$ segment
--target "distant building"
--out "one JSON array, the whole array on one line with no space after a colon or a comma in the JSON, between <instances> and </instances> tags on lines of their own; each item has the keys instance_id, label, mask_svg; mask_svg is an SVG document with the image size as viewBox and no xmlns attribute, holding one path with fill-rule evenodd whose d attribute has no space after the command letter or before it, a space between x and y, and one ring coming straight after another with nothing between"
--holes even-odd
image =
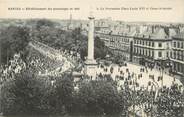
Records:
<instances>
[{"instance_id":1,"label":"distant building","mask_svg":"<svg viewBox=\"0 0 184 117\"><path fill-rule=\"evenodd\" d=\"M107 25L109 20L107 20L106 23L101 23L104 25L99 25L98 30L95 30L95 36L98 36L105 44L108 47L112 50L114 54L119 55L121 55L124 60L130 61L144 65L161 66L165 68L171 69L175 72L180 74L184 74L184 44L183 46L184 40L184 30L183 32L182 30L182 26L174 26L154 24L138 24L118 23L120 24L114 23L110 25ZM182 33L178 33L181 32L182 31Z\"/></svg>"},{"instance_id":2,"label":"distant building","mask_svg":"<svg viewBox=\"0 0 184 117\"><path fill-rule=\"evenodd\" d=\"M108 19L100 19L95 21L95 27L97 30L103 28L109 28L109 26L110 26L112 21L111 18L106 18Z\"/></svg>"},{"instance_id":3,"label":"distant building","mask_svg":"<svg viewBox=\"0 0 184 117\"><path fill-rule=\"evenodd\" d=\"M173 35L172 42L172 53L171 60L173 65L172 66L172 71L178 74L184 75L184 31L180 33L174 36Z\"/></svg>"},{"instance_id":4,"label":"distant building","mask_svg":"<svg viewBox=\"0 0 184 117\"><path fill-rule=\"evenodd\" d=\"M131 61L132 59L132 54L133 50L132 52L133 42L133 38L136 33L136 32L135 28L128 26L122 30L122 28L116 28L119 30L112 30L114 31L107 29L99 31L96 31L96 36L99 36L101 40L105 43L105 45L111 49L116 55L120 55L124 58L121 58L128 61Z\"/></svg>"},{"instance_id":5,"label":"distant building","mask_svg":"<svg viewBox=\"0 0 184 117\"><path fill-rule=\"evenodd\" d=\"M143 30L145 31L140 32L134 36L134 44L133 55L134 53L133 60L135 62L137 62L144 65L147 64L154 64L156 63L161 65L161 62L163 62L168 65L169 64L169 60L171 48L171 39L166 33L164 29L165 28L150 26L148 26L148 27Z\"/></svg>"}]
</instances>

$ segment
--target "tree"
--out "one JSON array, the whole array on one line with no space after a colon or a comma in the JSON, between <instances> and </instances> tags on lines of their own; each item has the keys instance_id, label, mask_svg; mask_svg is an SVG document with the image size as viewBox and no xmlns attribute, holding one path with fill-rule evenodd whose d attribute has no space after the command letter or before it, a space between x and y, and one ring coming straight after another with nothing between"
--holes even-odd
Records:
<instances>
[{"instance_id":1,"label":"tree","mask_svg":"<svg viewBox=\"0 0 184 117\"><path fill-rule=\"evenodd\" d=\"M97 100L96 96L97 98L96 92L94 91L97 91L92 88L94 88L92 83L91 82L87 83L88 82L84 83L83 83L80 88L79 90L77 104L79 104L74 107L78 107L79 105L79 110L77 111L81 114L88 115L97 115L95 114L99 115L102 114L102 111L98 104Z\"/></svg>"},{"instance_id":2,"label":"tree","mask_svg":"<svg viewBox=\"0 0 184 117\"><path fill-rule=\"evenodd\" d=\"M54 22L51 21L46 19L41 19L37 21L36 25L36 29L39 30L43 27L54 27Z\"/></svg>"},{"instance_id":3,"label":"tree","mask_svg":"<svg viewBox=\"0 0 184 117\"><path fill-rule=\"evenodd\" d=\"M104 42L101 40L100 39L98 36L96 37L95 38L95 43L94 41L95 51L95 58L99 58L104 59L105 58L107 54L111 54L111 53L108 47L106 47Z\"/></svg>"},{"instance_id":4,"label":"tree","mask_svg":"<svg viewBox=\"0 0 184 117\"><path fill-rule=\"evenodd\" d=\"M79 87L79 91L76 96L77 96L77 100L75 100L74 110L79 113L83 115L105 115L114 115L112 116L118 115L122 112L121 103L121 99L118 93L117 88L114 84L108 81L91 81L87 82L83 81Z\"/></svg>"},{"instance_id":5,"label":"tree","mask_svg":"<svg viewBox=\"0 0 184 117\"><path fill-rule=\"evenodd\" d=\"M61 78L56 78L56 89L55 87L56 92L57 104L58 102L57 110L61 112L65 111L70 112L71 110L73 97L74 89L72 78L71 74L63 74Z\"/></svg>"},{"instance_id":6,"label":"tree","mask_svg":"<svg viewBox=\"0 0 184 117\"><path fill-rule=\"evenodd\" d=\"M1 56L1 60L3 64L7 63L7 59L8 60L13 57L15 53L21 53L22 57L24 55L26 55L25 52L27 46L29 41L29 29L26 27L9 26L9 27L2 31L0 38L1 42L1 52L2 50Z\"/></svg>"},{"instance_id":7,"label":"tree","mask_svg":"<svg viewBox=\"0 0 184 117\"><path fill-rule=\"evenodd\" d=\"M38 30L32 32L34 37L37 41L41 41L41 42L57 49L63 48L70 51L70 50L80 53L81 58L84 60L87 55L87 36L83 35L82 36L81 30L82 32L81 28L77 28L71 31L64 31L60 29L54 27L51 23L55 23L50 21L50 22L43 20L39 20L37 23L37 24L39 28L35 28ZM105 58L105 56L109 53L110 53L109 49L106 47L103 41L101 41L99 37L95 37L95 45L94 43L95 49L95 58Z\"/></svg>"},{"instance_id":8,"label":"tree","mask_svg":"<svg viewBox=\"0 0 184 117\"><path fill-rule=\"evenodd\" d=\"M103 110L103 114L104 113L107 115L117 115L121 113L122 112L121 103L120 104L121 100L118 93L117 88L118 87L116 87L112 84L109 82L102 82L104 81L95 83L94 89L96 87L95 91L96 90L97 91L96 96L97 94L97 99L100 106Z\"/></svg>"},{"instance_id":9,"label":"tree","mask_svg":"<svg viewBox=\"0 0 184 117\"><path fill-rule=\"evenodd\" d=\"M10 81L3 84L2 91L1 100L2 104L1 105L3 114L39 114L41 111L41 99L43 95L44 92L43 83L41 80L37 79L35 75L30 71L25 71L20 74L16 74L14 80L10 80Z\"/></svg>"}]
</instances>

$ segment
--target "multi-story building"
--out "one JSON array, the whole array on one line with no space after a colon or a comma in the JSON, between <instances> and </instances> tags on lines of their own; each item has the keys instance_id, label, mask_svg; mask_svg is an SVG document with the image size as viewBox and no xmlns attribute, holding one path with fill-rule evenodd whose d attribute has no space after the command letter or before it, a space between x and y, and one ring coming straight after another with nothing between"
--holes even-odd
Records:
<instances>
[{"instance_id":1,"label":"multi-story building","mask_svg":"<svg viewBox=\"0 0 184 117\"><path fill-rule=\"evenodd\" d=\"M152 26L148 26L146 29L141 32L139 31L134 37L134 44L133 55L134 53L133 60L135 62L137 62L141 64L147 64L153 65L156 63L160 64L160 66L162 61L163 61L168 64L169 61L166 60L170 60L169 59L171 48L171 39L166 33L164 29L164 28Z\"/></svg>"},{"instance_id":2,"label":"multi-story building","mask_svg":"<svg viewBox=\"0 0 184 117\"><path fill-rule=\"evenodd\" d=\"M135 28L128 26L127 27L127 28L122 31L123 30L119 31L115 30L114 31L108 30L104 30L98 31L97 30L96 35L100 37L100 39L104 41L105 45L110 48L113 52L114 53L117 55L121 55L122 56L124 60L131 61L132 59L132 55L133 49L132 51L133 43L133 38L136 33L136 32Z\"/></svg>"},{"instance_id":3,"label":"multi-story building","mask_svg":"<svg viewBox=\"0 0 184 117\"><path fill-rule=\"evenodd\" d=\"M95 32L96 36L100 37L100 39L104 42L106 46L110 48L115 54L123 56L123 58L122 59L133 62L146 65L156 65L166 67L171 67L171 59L172 61L172 67L173 71L177 71L182 74L184 74L184 60L183 56L184 52L183 53L184 47L183 43L184 39L184 34L178 34L179 30L178 28L174 27L165 26L157 25L147 25L142 24L138 25L120 24L119 26L117 25L112 26L108 28L107 27L103 27L99 30Z\"/></svg>"},{"instance_id":4,"label":"multi-story building","mask_svg":"<svg viewBox=\"0 0 184 117\"><path fill-rule=\"evenodd\" d=\"M171 56L172 66L172 71L178 74L184 75L184 31L180 33L174 36L173 35L172 42L172 52Z\"/></svg>"},{"instance_id":5,"label":"multi-story building","mask_svg":"<svg viewBox=\"0 0 184 117\"><path fill-rule=\"evenodd\" d=\"M96 30L100 30L102 28L106 28L104 29L109 28L110 25L112 20L110 19L112 18L108 18L106 19L100 19L95 21L95 28Z\"/></svg>"}]
</instances>

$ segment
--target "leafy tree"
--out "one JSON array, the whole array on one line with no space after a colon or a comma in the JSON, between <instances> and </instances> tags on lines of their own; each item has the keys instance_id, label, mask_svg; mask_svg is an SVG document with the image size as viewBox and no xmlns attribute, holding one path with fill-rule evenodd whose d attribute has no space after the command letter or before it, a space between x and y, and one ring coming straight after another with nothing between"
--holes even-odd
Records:
<instances>
[{"instance_id":1,"label":"leafy tree","mask_svg":"<svg viewBox=\"0 0 184 117\"><path fill-rule=\"evenodd\" d=\"M92 83L84 83L79 90L78 97L78 103L76 104L79 104L75 107L79 106L79 112L83 114L90 114L88 115L95 114L102 114L102 110L101 109L98 105L98 103L96 97L97 96L94 89L93 90L93 86Z\"/></svg>"},{"instance_id":2,"label":"leafy tree","mask_svg":"<svg viewBox=\"0 0 184 117\"><path fill-rule=\"evenodd\" d=\"M113 115L120 114L122 110L120 101L121 101L121 100L118 93L117 89L114 85L109 82L102 82L104 81L96 83L95 84L94 88L95 87L96 87L97 95L98 102L100 106L103 110L104 113L108 115Z\"/></svg>"},{"instance_id":3,"label":"leafy tree","mask_svg":"<svg viewBox=\"0 0 184 117\"><path fill-rule=\"evenodd\" d=\"M43 20L43 19L37 21L37 30L33 31L32 30L33 38L34 40L40 41L50 46L58 49L62 48L69 51L73 50L72 51L80 53L82 59L84 60L87 55L87 36L83 35L82 36L81 30L82 32L81 28L77 28L71 31L66 31L59 29L54 26L55 22L54 22L47 20ZM110 53L109 49L104 45L104 41L103 43L99 38L100 37L95 37L95 58L106 58L104 57L108 54L106 53Z\"/></svg>"},{"instance_id":4,"label":"leafy tree","mask_svg":"<svg viewBox=\"0 0 184 117\"><path fill-rule=\"evenodd\" d=\"M56 92L57 104L58 102L57 110L62 112L65 111L69 112L71 111L73 96L74 88L71 74L63 74L61 78L56 78L56 89L55 87Z\"/></svg>"},{"instance_id":5,"label":"leafy tree","mask_svg":"<svg viewBox=\"0 0 184 117\"><path fill-rule=\"evenodd\" d=\"M41 111L41 107L40 109L41 103L41 99L44 92L43 88L42 81L38 79L36 79L36 77L32 72L28 71L24 72L20 73L22 74L16 74L14 80L10 80L9 82L4 83L3 88L2 86L1 105L3 114L33 114L40 113Z\"/></svg>"},{"instance_id":6,"label":"leafy tree","mask_svg":"<svg viewBox=\"0 0 184 117\"><path fill-rule=\"evenodd\" d=\"M101 40L100 39L98 36L96 37L95 38L95 43L94 41L95 51L95 58L100 58L104 59L105 58L107 54L111 54L111 52L109 48L105 46L105 43Z\"/></svg>"},{"instance_id":7,"label":"leafy tree","mask_svg":"<svg viewBox=\"0 0 184 117\"><path fill-rule=\"evenodd\" d=\"M45 114L49 115L56 114L62 115L70 112L71 111L73 96L74 89L73 87L73 83L71 77L71 75L65 74L60 78L54 77L56 78L46 77L36 76L33 71L31 69L23 71L19 74L15 74L14 80L11 80L7 82L2 86L1 93L1 99L0 97L1 105L1 109L4 115L11 115L15 114L20 115L24 114L27 115L34 115L41 114L41 115ZM51 82L55 80L53 79L57 79L54 84Z\"/></svg>"},{"instance_id":8,"label":"leafy tree","mask_svg":"<svg viewBox=\"0 0 184 117\"><path fill-rule=\"evenodd\" d=\"M38 29L38 30L42 28L43 27L54 27L54 22L53 22L50 20L45 19L41 19L37 21L36 25L36 29Z\"/></svg>"},{"instance_id":9,"label":"leafy tree","mask_svg":"<svg viewBox=\"0 0 184 117\"><path fill-rule=\"evenodd\" d=\"M89 115L117 115L121 113L122 112L121 103L121 99L118 93L116 86L111 83L112 82L106 81L91 81L87 82L82 82L80 86L79 87L79 91L77 94L77 100L75 100L74 110L80 113L80 114ZM77 106L77 110L76 108Z\"/></svg>"},{"instance_id":10,"label":"leafy tree","mask_svg":"<svg viewBox=\"0 0 184 117\"><path fill-rule=\"evenodd\" d=\"M27 46L29 41L29 29L26 27L9 26L9 27L3 30L0 35L1 47L1 60L3 64L4 62L4 64L11 58L12 58L15 53L21 53L21 55L26 55L25 52Z\"/></svg>"}]
</instances>

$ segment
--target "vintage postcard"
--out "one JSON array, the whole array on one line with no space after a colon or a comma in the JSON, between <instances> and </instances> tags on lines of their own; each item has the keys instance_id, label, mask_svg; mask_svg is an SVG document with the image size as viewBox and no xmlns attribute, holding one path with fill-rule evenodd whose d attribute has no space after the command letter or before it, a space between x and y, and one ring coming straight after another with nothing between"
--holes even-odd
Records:
<instances>
[{"instance_id":1,"label":"vintage postcard","mask_svg":"<svg viewBox=\"0 0 184 117\"><path fill-rule=\"evenodd\" d=\"M0 117L184 117L184 0L0 0Z\"/></svg>"}]
</instances>

